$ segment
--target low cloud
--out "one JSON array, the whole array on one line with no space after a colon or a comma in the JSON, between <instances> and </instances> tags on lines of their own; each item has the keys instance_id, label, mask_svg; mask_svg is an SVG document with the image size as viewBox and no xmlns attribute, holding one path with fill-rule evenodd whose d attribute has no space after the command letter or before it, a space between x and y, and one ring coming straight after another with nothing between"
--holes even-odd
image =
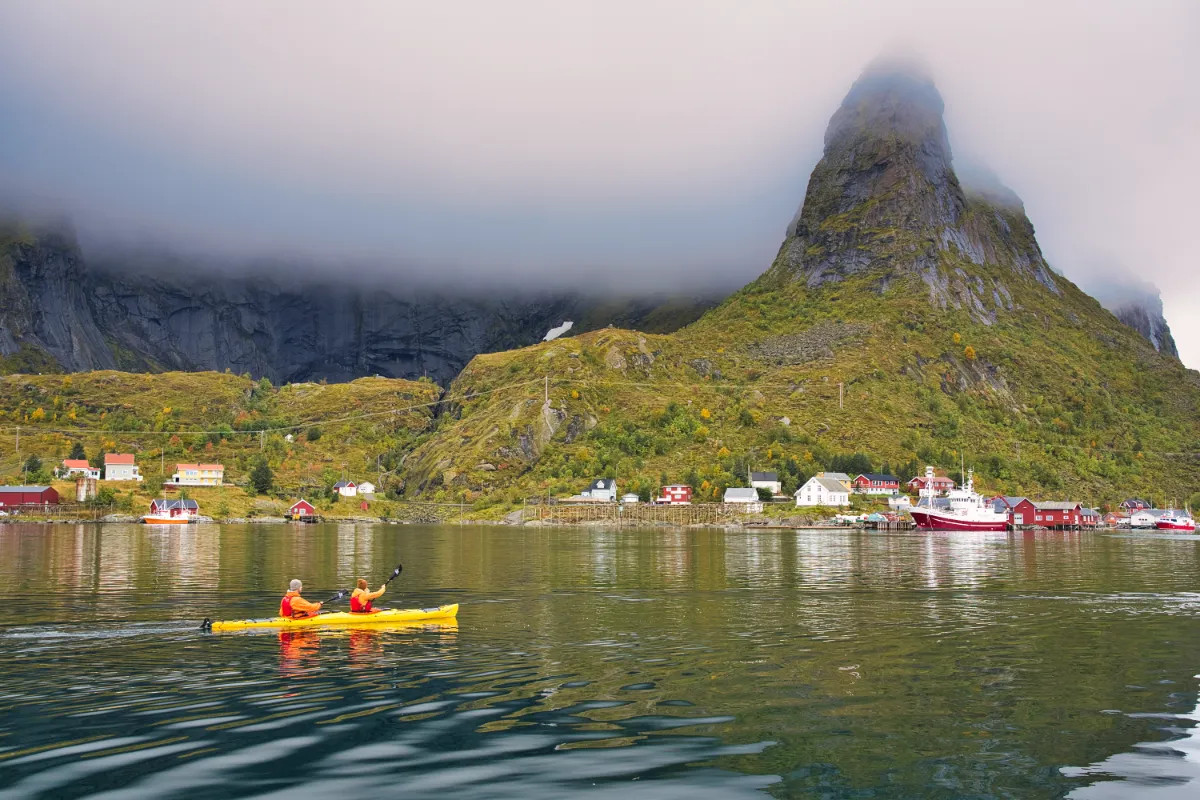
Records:
<instances>
[{"instance_id":1,"label":"low cloud","mask_svg":"<svg viewBox=\"0 0 1200 800\"><path fill-rule=\"evenodd\" d=\"M945 98L952 145L985 161L1023 200L1048 258L1064 274L1082 281L1095 264L1110 264L1160 285L1185 361L1200 366L1200 323L1193 324L1192 188L1200 181L1200 105L1194 101L1200 7L1191 2L867 2L558 2L461 0L444 3L188 0L98 0L88 3L17 1L0 6L0 97L7 119L0 138L0 194L70 213L90 250L128 251L147 244L253 262L292 258L317 271L355 266L385 278L532 284L609 281L621 289L740 284L767 268L802 195L829 117L864 64L901 44L925 60Z\"/></svg>"}]
</instances>

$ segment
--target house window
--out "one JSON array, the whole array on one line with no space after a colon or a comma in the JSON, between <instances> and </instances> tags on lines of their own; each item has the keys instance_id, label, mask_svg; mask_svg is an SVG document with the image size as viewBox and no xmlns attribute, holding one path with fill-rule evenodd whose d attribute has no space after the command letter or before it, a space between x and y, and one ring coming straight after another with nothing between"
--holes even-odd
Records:
<instances>
[{"instance_id":1,"label":"house window","mask_svg":"<svg viewBox=\"0 0 1200 800\"><path fill-rule=\"evenodd\" d=\"M1041 520L1042 522L1042 517L1039 513L1039 515L1036 515L1035 520L1040 522Z\"/></svg>"}]
</instances>

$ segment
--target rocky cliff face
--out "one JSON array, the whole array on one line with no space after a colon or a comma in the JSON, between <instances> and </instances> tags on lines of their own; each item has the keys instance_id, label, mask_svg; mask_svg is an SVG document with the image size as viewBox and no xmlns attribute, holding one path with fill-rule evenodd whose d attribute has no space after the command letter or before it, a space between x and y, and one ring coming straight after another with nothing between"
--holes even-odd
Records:
<instances>
[{"instance_id":1,"label":"rocky cliff face","mask_svg":"<svg viewBox=\"0 0 1200 800\"><path fill-rule=\"evenodd\" d=\"M930 78L918 70L882 63L869 68L853 86L827 128L823 157L812 173L802 207L789 229L767 281L802 281L812 288L862 273L878 275L878 287L882 292L896 276L917 275L925 282L933 305L967 309L979 322L992 323L997 312L1012 309L1012 295L1001 276L982 276L982 270L963 271L962 266L1002 266L1034 279L1055 294L1060 291L1054 276L1045 262L1019 200L1010 192L965 192L954 171L951 150L942 116L944 102Z\"/></svg>"},{"instance_id":2,"label":"rocky cliff face","mask_svg":"<svg viewBox=\"0 0 1200 800\"><path fill-rule=\"evenodd\" d=\"M575 332L614 323L673 328L694 320L716 300L694 297L673 304L649 296L619 303L567 293L482 298L316 282L286 283L278 279L198 275L196 270L121 269L116 263L89 269L70 235L56 232L34 234L12 228L0 240L0 357L7 357L9 371L116 369L132 371L228 369L281 382L317 379L341 381L369 375L414 378L426 375L441 383L451 380L475 354L529 345L540 340L547 330L568 318L576 321Z\"/></svg>"},{"instance_id":3,"label":"rocky cliff face","mask_svg":"<svg viewBox=\"0 0 1200 800\"><path fill-rule=\"evenodd\" d=\"M1151 284L1129 279L1110 279L1096 282L1088 287L1099 302L1125 324L1139 333L1160 353L1178 358L1178 350L1165 316L1160 291Z\"/></svg>"}]
</instances>

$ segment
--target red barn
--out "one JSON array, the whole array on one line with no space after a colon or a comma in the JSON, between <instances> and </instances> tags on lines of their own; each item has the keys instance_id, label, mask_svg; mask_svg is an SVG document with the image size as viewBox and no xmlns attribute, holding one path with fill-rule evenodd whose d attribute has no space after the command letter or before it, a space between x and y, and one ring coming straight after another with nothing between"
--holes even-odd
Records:
<instances>
[{"instance_id":1,"label":"red barn","mask_svg":"<svg viewBox=\"0 0 1200 800\"><path fill-rule=\"evenodd\" d=\"M289 517L298 518L308 517L315 514L315 507L304 499L299 499L289 510Z\"/></svg>"},{"instance_id":2,"label":"red barn","mask_svg":"<svg viewBox=\"0 0 1200 800\"><path fill-rule=\"evenodd\" d=\"M1006 497L1000 496L994 502L993 507L999 510L1008 510L1010 526L1016 528L1041 524L1037 519L1038 515L1035 504L1027 498L1021 497Z\"/></svg>"},{"instance_id":3,"label":"red barn","mask_svg":"<svg viewBox=\"0 0 1200 800\"><path fill-rule=\"evenodd\" d=\"M1048 528L1076 528L1082 526L1082 508L1079 503L1063 502L1044 502L1034 504L1034 519L1033 524ZM1030 524L1027 518L1026 524Z\"/></svg>"},{"instance_id":4,"label":"red barn","mask_svg":"<svg viewBox=\"0 0 1200 800\"><path fill-rule=\"evenodd\" d=\"M662 495L656 502L660 504L677 505L683 505L690 504L692 497L692 487L683 485L671 485L662 488Z\"/></svg>"},{"instance_id":5,"label":"red barn","mask_svg":"<svg viewBox=\"0 0 1200 800\"><path fill-rule=\"evenodd\" d=\"M58 505L60 496L54 488L47 486L1 486L0 491L0 508L7 508L32 505Z\"/></svg>"}]
</instances>

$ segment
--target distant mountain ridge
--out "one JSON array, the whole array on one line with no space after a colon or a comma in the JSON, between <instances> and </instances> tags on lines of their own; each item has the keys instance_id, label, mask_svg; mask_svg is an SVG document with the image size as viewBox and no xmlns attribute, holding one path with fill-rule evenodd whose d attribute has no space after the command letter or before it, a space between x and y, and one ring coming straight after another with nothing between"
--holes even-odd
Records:
<instances>
[{"instance_id":1,"label":"distant mountain ridge","mask_svg":"<svg viewBox=\"0 0 1200 800\"><path fill-rule=\"evenodd\" d=\"M421 289L399 290L327 278L290 282L278 277L240 277L172 267L156 271L142 263L137 270L122 270L118 264L89 265L71 235L60 230L35 231L11 223L0 230L0 361L3 371L170 370L228 370L282 382L315 379L342 381L372 375L450 381L475 354L532 344L567 318L575 322L573 333L615 323L655 331L675 330L720 301L716 295L609 297L590 292L458 294Z\"/></svg>"}]
</instances>

